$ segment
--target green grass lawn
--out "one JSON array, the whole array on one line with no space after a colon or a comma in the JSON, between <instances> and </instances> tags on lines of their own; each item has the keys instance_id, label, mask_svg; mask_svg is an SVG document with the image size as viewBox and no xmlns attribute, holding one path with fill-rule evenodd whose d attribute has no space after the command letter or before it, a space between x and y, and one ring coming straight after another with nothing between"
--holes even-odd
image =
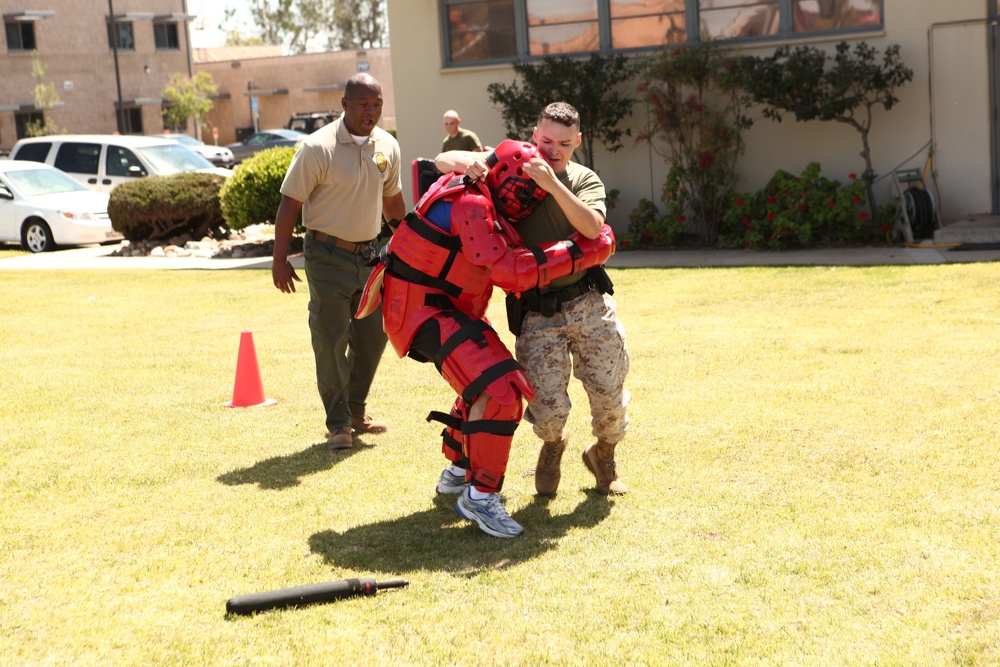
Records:
<instances>
[{"instance_id":1,"label":"green grass lawn","mask_svg":"<svg viewBox=\"0 0 1000 667\"><path fill-rule=\"evenodd\" d=\"M442 465L438 424L424 421L429 410L448 410L454 397L432 367L386 354L370 399L370 413L391 423L389 435L361 437L350 452L327 452L306 319L307 294L282 295L263 271L0 271L0 597L0 665L988 665L1000 663L1000 387L1000 263L855 268L611 270L632 358L629 436L618 449L619 472L632 493L613 499L598 496L578 454L590 440L585 395L573 384L575 410L559 496L547 501L535 497L530 475L539 447L526 423L517 431L504 490L509 511L526 529L518 540L492 539L455 514L452 500L436 500L433 489ZM352 577L410 580L409 587L336 603L229 618L224 603L235 595ZM252 330L269 408L229 409L241 330ZM499 298L490 313L509 342Z\"/></svg>"}]
</instances>

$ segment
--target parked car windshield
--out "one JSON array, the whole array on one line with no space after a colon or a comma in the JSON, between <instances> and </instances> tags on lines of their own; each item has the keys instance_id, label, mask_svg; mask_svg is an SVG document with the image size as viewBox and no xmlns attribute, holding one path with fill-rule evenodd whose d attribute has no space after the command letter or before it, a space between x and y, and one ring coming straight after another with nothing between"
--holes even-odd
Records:
<instances>
[{"instance_id":1,"label":"parked car windshield","mask_svg":"<svg viewBox=\"0 0 1000 667\"><path fill-rule=\"evenodd\" d=\"M188 146L199 146L204 145L203 142L184 134L171 134L169 135L159 135L164 138L169 139Z\"/></svg>"},{"instance_id":2,"label":"parked car windshield","mask_svg":"<svg viewBox=\"0 0 1000 667\"><path fill-rule=\"evenodd\" d=\"M5 174L13 184L27 196L51 195L82 190L87 191L85 187L63 172L56 169L27 169L19 171L9 171Z\"/></svg>"},{"instance_id":3,"label":"parked car windshield","mask_svg":"<svg viewBox=\"0 0 1000 667\"><path fill-rule=\"evenodd\" d=\"M156 172L165 175L202 169L211 169L215 166L210 162L187 147L177 143L166 144L168 145L150 146L135 149L153 166Z\"/></svg>"}]
</instances>

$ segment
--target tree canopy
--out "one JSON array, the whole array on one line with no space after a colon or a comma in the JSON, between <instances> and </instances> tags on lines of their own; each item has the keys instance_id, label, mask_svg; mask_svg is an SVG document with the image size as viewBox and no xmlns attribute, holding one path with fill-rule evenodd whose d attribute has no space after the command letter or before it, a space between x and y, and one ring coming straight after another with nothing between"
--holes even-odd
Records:
<instances>
[{"instance_id":1,"label":"tree canopy","mask_svg":"<svg viewBox=\"0 0 1000 667\"><path fill-rule=\"evenodd\" d=\"M253 24L246 35L235 24L235 10L227 8L221 28L227 35L227 45L251 45L256 44L283 45L291 55L314 51L388 47L388 32L386 0L264 0L255 0L249 9Z\"/></svg>"},{"instance_id":2,"label":"tree canopy","mask_svg":"<svg viewBox=\"0 0 1000 667\"><path fill-rule=\"evenodd\" d=\"M780 47L769 57L744 56L739 62L742 84L755 102L764 105L762 115L780 122L783 113L792 113L797 121L821 120L841 122L849 125L859 132L862 142L861 155L865 162L864 180L868 186L869 201L874 215L877 208L871 186L876 176L872 162L869 138L873 120L873 110L877 105L889 111L899 100L894 91L913 79L913 71L902 63L899 44L887 46L879 62L877 49L864 42L857 43L852 50L846 41L837 45L833 56L812 46Z\"/></svg>"},{"instance_id":3,"label":"tree canopy","mask_svg":"<svg viewBox=\"0 0 1000 667\"><path fill-rule=\"evenodd\" d=\"M192 79L177 72L162 93L167 104L164 110L164 120L169 127L185 127L189 118L194 118L196 123L200 123L201 119L212 109L213 103L209 96L217 94L217 88L211 73L202 71L196 73Z\"/></svg>"},{"instance_id":4,"label":"tree canopy","mask_svg":"<svg viewBox=\"0 0 1000 667\"><path fill-rule=\"evenodd\" d=\"M600 141L610 153L622 149L621 138L630 134L630 130L618 128L620 121L630 114L635 101L634 97L624 91L623 85L635 75L638 69L637 62L620 54L605 56L594 54L588 60L548 57L537 63L517 62L512 66L517 77L512 84L492 83L487 88L491 102L501 107L502 116L509 138L525 140L529 138L539 114L544 107L553 102L564 101L576 108L581 118L581 163L594 169L594 144Z\"/></svg>"}]
</instances>

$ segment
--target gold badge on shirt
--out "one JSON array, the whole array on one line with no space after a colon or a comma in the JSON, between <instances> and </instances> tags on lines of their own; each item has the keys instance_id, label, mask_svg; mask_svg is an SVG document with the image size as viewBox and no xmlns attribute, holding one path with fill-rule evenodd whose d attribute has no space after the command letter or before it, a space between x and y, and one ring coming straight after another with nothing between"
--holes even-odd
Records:
<instances>
[{"instance_id":1,"label":"gold badge on shirt","mask_svg":"<svg viewBox=\"0 0 1000 667\"><path fill-rule=\"evenodd\" d=\"M374 160L380 172L384 174L388 166L388 159L383 153L379 152L374 154Z\"/></svg>"}]
</instances>

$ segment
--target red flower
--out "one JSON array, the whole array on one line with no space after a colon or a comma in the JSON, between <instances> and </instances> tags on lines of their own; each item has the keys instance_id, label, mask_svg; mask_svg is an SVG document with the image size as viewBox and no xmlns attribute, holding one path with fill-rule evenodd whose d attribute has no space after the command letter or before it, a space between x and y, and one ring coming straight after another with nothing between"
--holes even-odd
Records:
<instances>
[{"instance_id":1,"label":"red flower","mask_svg":"<svg viewBox=\"0 0 1000 667\"><path fill-rule=\"evenodd\" d=\"M836 204L834 201L830 201L832 202L829 202L828 207L832 208L836 206Z\"/></svg>"},{"instance_id":2,"label":"red flower","mask_svg":"<svg viewBox=\"0 0 1000 667\"><path fill-rule=\"evenodd\" d=\"M776 202L776 197L772 196L769 196L766 201L768 202L766 203L772 203Z\"/></svg>"},{"instance_id":3,"label":"red flower","mask_svg":"<svg viewBox=\"0 0 1000 667\"><path fill-rule=\"evenodd\" d=\"M858 177L857 176L855 173L851 173L848 175L849 179L854 180Z\"/></svg>"},{"instance_id":4,"label":"red flower","mask_svg":"<svg viewBox=\"0 0 1000 667\"><path fill-rule=\"evenodd\" d=\"M884 223L881 227L882 232L883 231L887 231L890 229L889 225L885 224Z\"/></svg>"},{"instance_id":5,"label":"red flower","mask_svg":"<svg viewBox=\"0 0 1000 667\"><path fill-rule=\"evenodd\" d=\"M649 237L651 237L653 233L651 229L647 229L645 230L644 231L644 236Z\"/></svg>"},{"instance_id":6,"label":"red flower","mask_svg":"<svg viewBox=\"0 0 1000 667\"><path fill-rule=\"evenodd\" d=\"M860 198L858 196L854 196L853 199L853 200L855 203L859 203L860 202Z\"/></svg>"},{"instance_id":7,"label":"red flower","mask_svg":"<svg viewBox=\"0 0 1000 667\"><path fill-rule=\"evenodd\" d=\"M744 248L748 248L750 245L750 243L746 241L745 241L742 246Z\"/></svg>"},{"instance_id":8,"label":"red flower","mask_svg":"<svg viewBox=\"0 0 1000 667\"><path fill-rule=\"evenodd\" d=\"M657 245L661 245L662 243L661 238L657 236L658 237L654 237L654 243Z\"/></svg>"},{"instance_id":9,"label":"red flower","mask_svg":"<svg viewBox=\"0 0 1000 667\"><path fill-rule=\"evenodd\" d=\"M741 199L737 199L735 203L737 204L735 205L743 205L744 203L745 202Z\"/></svg>"},{"instance_id":10,"label":"red flower","mask_svg":"<svg viewBox=\"0 0 1000 667\"><path fill-rule=\"evenodd\" d=\"M682 223L686 221L686 216L682 215L679 215L677 219L678 221Z\"/></svg>"},{"instance_id":11,"label":"red flower","mask_svg":"<svg viewBox=\"0 0 1000 667\"><path fill-rule=\"evenodd\" d=\"M864 212L860 213L860 217L863 221L864 220L868 219L869 216L867 212Z\"/></svg>"},{"instance_id":12,"label":"red flower","mask_svg":"<svg viewBox=\"0 0 1000 667\"><path fill-rule=\"evenodd\" d=\"M768 213L766 217L769 221L774 219L774 215L772 213Z\"/></svg>"}]
</instances>

